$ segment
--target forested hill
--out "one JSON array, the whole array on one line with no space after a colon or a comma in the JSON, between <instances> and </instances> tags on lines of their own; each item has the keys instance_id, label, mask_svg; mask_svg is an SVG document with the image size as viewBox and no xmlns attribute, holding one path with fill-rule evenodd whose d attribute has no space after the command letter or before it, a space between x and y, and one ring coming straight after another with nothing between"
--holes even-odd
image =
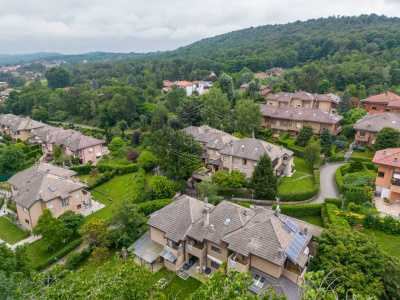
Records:
<instances>
[{"instance_id":1,"label":"forested hill","mask_svg":"<svg viewBox=\"0 0 400 300\"><path fill-rule=\"evenodd\" d=\"M196 59L203 58L214 62L213 68L218 71L221 67L231 72L238 72L244 66L256 71L275 66L290 68L312 61L333 56L339 51L342 55L357 53L365 53L370 54L376 51L390 51L400 46L400 18L389 18L384 16L370 15L364 15L357 17L334 17L314 19L303 22L299 21L282 25L269 25L235 31L199 41L187 46L161 55L166 58L186 58L190 57Z\"/></svg>"}]
</instances>

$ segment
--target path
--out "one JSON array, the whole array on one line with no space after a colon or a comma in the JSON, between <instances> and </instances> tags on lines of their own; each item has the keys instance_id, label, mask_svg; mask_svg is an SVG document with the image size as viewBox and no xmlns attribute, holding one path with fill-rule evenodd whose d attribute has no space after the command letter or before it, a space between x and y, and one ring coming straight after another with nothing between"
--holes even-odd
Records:
<instances>
[{"instance_id":1,"label":"path","mask_svg":"<svg viewBox=\"0 0 400 300\"><path fill-rule=\"evenodd\" d=\"M335 173L338 167L344 164L344 162L340 162L336 163L331 163L323 165L320 169L320 188L318 196L313 200L308 203L323 203L325 198L340 198L340 194L337 189L335 181Z\"/></svg>"}]
</instances>

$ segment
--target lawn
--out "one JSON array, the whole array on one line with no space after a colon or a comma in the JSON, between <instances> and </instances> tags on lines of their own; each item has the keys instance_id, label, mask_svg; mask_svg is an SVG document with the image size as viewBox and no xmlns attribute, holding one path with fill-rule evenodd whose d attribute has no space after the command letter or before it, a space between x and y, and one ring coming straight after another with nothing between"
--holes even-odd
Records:
<instances>
[{"instance_id":1,"label":"lawn","mask_svg":"<svg viewBox=\"0 0 400 300\"><path fill-rule=\"evenodd\" d=\"M294 161L294 165L295 163L294 169L297 171L290 177L282 177L279 179L278 192L283 193L291 192L294 188L298 191L306 190L312 188L314 184L314 179L312 171L306 163L304 159L295 156Z\"/></svg>"},{"instance_id":2,"label":"lawn","mask_svg":"<svg viewBox=\"0 0 400 300\"><path fill-rule=\"evenodd\" d=\"M54 255L63 248L69 244L73 241L79 238L79 236L74 236L64 244L64 242L53 251L53 249L46 249L46 247L43 242L43 239L40 239L32 243L27 245L27 252L29 255L31 259L34 266L44 261Z\"/></svg>"},{"instance_id":3,"label":"lawn","mask_svg":"<svg viewBox=\"0 0 400 300\"><path fill-rule=\"evenodd\" d=\"M109 251L108 255L105 258L98 262L97 263L89 262L89 258L77 269L82 272L81 275L87 279L91 279L92 277L96 272L99 268L108 262L110 262L110 265L115 265L115 254L118 250L114 249Z\"/></svg>"},{"instance_id":4,"label":"lawn","mask_svg":"<svg viewBox=\"0 0 400 300\"><path fill-rule=\"evenodd\" d=\"M371 151L367 152L360 152L356 150L354 150L352 156L352 157L357 158L371 158L371 160L374 156L375 152Z\"/></svg>"},{"instance_id":5,"label":"lawn","mask_svg":"<svg viewBox=\"0 0 400 300\"><path fill-rule=\"evenodd\" d=\"M400 235L390 235L385 233L381 231L369 229L365 229L361 231L361 232L368 235L373 235L384 251L395 257L400 258Z\"/></svg>"},{"instance_id":6,"label":"lawn","mask_svg":"<svg viewBox=\"0 0 400 300\"><path fill-rule=\"evenodd\" d=\"M318 226L323 227L322 219L321 216L310 216L308 217L300 217L296 218L299 219L308 223Z\"/></svg>"},{"instance_id":7,"label":"lawn","mask_svg":"<svg viewBox=\"0 0 400 300\"><path fill-rule=\"evenodd\" d=\"M0 239L1 239L10 244L14 244L23 239L29 236L29 233L24 231L15 225L5 217L3 216L1 217L0 218Z\"/></svg>"}]
</instances>

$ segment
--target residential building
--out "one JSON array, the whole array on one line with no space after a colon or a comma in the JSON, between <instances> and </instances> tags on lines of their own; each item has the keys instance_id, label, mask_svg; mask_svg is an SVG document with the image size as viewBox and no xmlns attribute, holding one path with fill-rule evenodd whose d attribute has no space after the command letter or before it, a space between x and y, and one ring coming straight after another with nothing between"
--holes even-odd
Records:
<instances>
[{"instance_id":1,"label":"residential building","mask_svg":"<svg viewBox=\"0 0 400 300\"><path fill-rule=\"evenodd\" d=\"M358 131L355 137L355 142L357 146L367 146L371 147L374 145L378 132L384 127L388 126L400 130L400 116L394 113L387 112L385 113L367 115L355 123L353 128Z\"/></svg>"},{"instance_id":2,"label":"residential building","mask_svg":"<svg viewBox=\"0 0 400 300\"><path fill-rule=\"evenodd\" d=\"M304 278L310 258L315 256L317 243L314 238L321 235L323 228L280 214L279 206L276 211L260 207L249 209L227 201L223 201L216 206L187 196L182 196L174 199L172 203L150 215L147 223L150 234L132 246L135 250L136 255L141 254L143 259L153 262L157 257L162 259L166 268L172 271L178 272L192 268L197 268L200 274L213 272L217 271L223 263L227 263L228 271L234 269L238 272L250 272L254 283L248 290L253 293L260 294L273 284L277 293L285 295L292 299L300 299L300 293L299 285L304 284ZM142 245L158 244L163 247L151 247L152 250L158 249L158 253L153 252L150 259Z\"/></svg>"},{"instance_id":3,"label":"residential building","mask_svg":"<svg viewBox=\"0 0 400 300\"><path fill-rule=\"evenodd\" d=\"M306 125L310 125L316 134L321 134L323 130L327 128L333 136L334 136L340 133L342 129L338 122L344 117L328 112L324 112L319 109L299 107L277 107L272 105L260 104L263 116L262 117L261 129L272 129L274 133L281 134L288 132L293 136L297 136L298 132Z\"/></svg>"},{"instance_id":4,"label":"residential building","mask_svg":"<svg viewBox=\"0 0 400 300\"><path fill-rule=\"evenodd\" d=\"M66 211L71 210L78 213L91 206L91 193L85 190L86 185L80 183L78 179L74 177L77 173L63 168L54 166L49 164L42 163L33 166L30 168L16 174L7 181L11 185L12 200L16 205L18 221L28 230L32 230L35 226L44 209L47 208L51 210L53 216L57 218Z\"/></svg>"},{"instance_id":5,"label":"residential building","mask_svg":"<svg viewBox=\"0 0 400 300\"><path fill-rule=\"evenodd\" d=\"M276 176L287 176L292 172L293 162L293 152L282 147L254 138L246 138L240 139L236 137L219 130L204 125L200 127L190 126L184 129L188 133L194 135L194 140L200 143L203 148L203 162L211 164L211 168L207 174L200 174L194 173L193 178L201 180L206 180L214 173L223 170L230 172L233 170L238 170L246 175L247 179L251 177L255 167L258 163L260 158L263 154L267 154L271 159L275 172Z\"/></svg>"},{"instance_id":6,"label":"residential building","mask_svg":"<svg viewBox=\"0 0 400 300\"><path fill-rule=\"evenodd\" d=\"M19 139L23 141L27 139L32 131L47 126L44 123L27 118L23 118L15 115L9 114L0 114L0 132L3 134L9 134L15 142Z\"/></svg>"},{"instance_id":7,"label":"residential building","mask_svg":"<svg viewBox=\"0 0 400 300\"><path fill-rule=\"evenodd\" d=\"M380 150L375 153L372 163L378 166L378 173L376 178L375 187L375 192L382 198L387 198L393 201L400 201L400 148L388 148L390 149Z\"/></svg>"},{"instance_id":8,"label":"residential building","mask_svg":"<svg viewBox=\"0 0 400 300\"><path fill-rule=\"evenodd\" d=\"M283 74L286 71L281 68L275 67L270 69L269 69L264 72L269 75L275 74L278 75L278 76Z\"/></svg>"},{"instance_id":9,"label":"residential building","mask_svg":"<svg viewBox=\"0 0 400 300\"><path fill-rule=\"evenodd\" d=\"M261 85L260 88L259 93L263 95L265 98L274 93L274 92L270 86L268 85ZM238 90L239 92L243 92L245 91L249 88L249 84L247 83L241 85Z\"/></svg>"},{"instance_id":10,"label":"residential building","mask_svg":"<svg viewBox=\"0 0 400 300\"><path fill-rule=\"evenodd\" d=\"M74 130L66 130L50 126L47 126L33 131L29 134L38 142L42 144L42 149L44 154L53 154L55 147L59 146L64 155L72 155L79 158L81 164L87 164L89 161L96 162L100 160L102 156L109 153L108 147L102 145L106 142L102 140L91 137Z\"/></svg>"},{"instance_id":11,"label":"residential building","mask_svg":"<svg viewBox=\"0 0 400 300\"><path fill-rule=\"evenodd\" d=\"M365 99L360 100L359 103L359 107L361 107L366 110L369 114L375 114L390 111L390 109L389 105L393 102L398 101L400 100L400 96L397 95L388 91L388 92L382 94L371 96Z\"/></svg>"},{"instance_id":12,"label":"residential building","mask_svg":"<svg viewBox=\"0 0 400 300\"><path fill-rule=\"evenodd\" d=\"M294 93L281 92L276 94L269 94L266 98L266 104L275 106L284 107L297 107L312 108L319 109L326 112L332 112L336 111L337 106L341 98L337 95L331 94L312 94L302 91Z\"/></svg>"},{"instance_id":13,"label":"residential building","mask_svg":"<svg viewBox=\"0 0 400 300\"><path fill-rule=\"evenodd\" d=\"M190 96L195 90L195 84L193 82L183 81L175 81L174 84L176 87L181 88L185 90L185 94L188 96Z\"/></svg>"},{"instance_id":14,"label":"residential building","mask_svg":"<svg viewBox=\"0 0 400 300\"><path fill-rule=\"evenodd\" d=\"M268 78L269 76L264 73L255 73L254 76L255 78L259 78L264 79Z\"/></svg>"}]
</instances>

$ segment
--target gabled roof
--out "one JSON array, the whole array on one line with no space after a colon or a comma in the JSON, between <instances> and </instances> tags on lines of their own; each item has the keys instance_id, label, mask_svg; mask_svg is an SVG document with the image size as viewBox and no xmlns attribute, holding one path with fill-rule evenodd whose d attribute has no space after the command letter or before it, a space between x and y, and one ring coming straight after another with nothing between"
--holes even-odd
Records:
<instances>
[{"instance_id":1,"label":"gabled roof","mask_svg":"<svg viewBox=\"0 0 400 300\"><path fill-rule=\"evenodd\" d=\"M264 104L260 104L263 116L266 116L279 119L284 119L302 121L317 122L329 124L334 124L340 121L344 117L332 113L324 112L318 109L311 108L297 107L280 107L269 105Z\"/></svg>"},{"instance_id":2,"label":"gabled roof","mask_svg":"<svg viewBox=\"0 0 400 300\"><path fill-rule=\"evenodd\" d=\"M199 127L195 126L189 126L183 129L185 131L189 134L193 135L193 136L195 139L199 137L201 139L197 141L203 140L205 138L206 140L203 142L207 142L213 139L207 139L207 136L208 135L206 135L202 137L199 136L204 134L219 133L224 133L223 131L213 128L207 125L203 125Z\"/></svg>"},{"instance_id":3,"label":"gabled roof","mask_svg":"<svg viewBox=\"0 0 400 300\"><path fill-rule=\"evenodd\" d=\"M41 122L34 120L26 118L23 118L15 115L9 114L5 114L7 115L0 115L0 124L6 126L14 132L25 130L33 130L39 128L41 128L47 126L47 125Z\"/></svg>"},{"instance_id":4,"label":"gabled roof","mask_svg":"<svg viewBox=\"0 0 400 300\"><path fill-rule=\"evenodd\" d=\"M400 167L400 148L387 148L389 149L380 150L376 152L373 158L372 163L376 164L389 166L396 167Z\"/></svg>"},{"instance_id":5,"label":"gabled roof","mask_svg":"<svg viewBox=\"0 0 400 300\"><path fill-rule=\"evenodd\" d=\"M368 97L368 98L360 100L360 102L377 103L388 103L400 100L400 96L397 95L391 92L388 92L381 94Z\"/></svg>"},{"instance_id":6,"label":"gabled roof","mask_svg":"<svg viewBox=\"0 0 400 300\"><path fill-rule=\"evenodd\" d=\"M28 209L36 202L40 200L47 202L56 198L60 197L61 199L65 199L70 197L70 193L86 186L78 182L76 182L70 179L61 178L57 176L50 174L37 173L35 177L31 178L31 181L21 186L19 190L17 195L12 198L13 201L18 204L27 209Z\"/></svg>"},{"instance_id":7,"label":"gabled roof","mask_svg":"<svg viewBox=\"0 0 400 300\"><path fill-rule=\"evenodd\" d=\"M174 85L181 86L193 86L194 84L193 82L183 81L176 81L172 84Z\"/></svg>"},{"instance_id":8,"label":"gabled roof","mask_svg":"<svg viewBox=\"0 0 400 300\"><path fill-rule=\"evenodd\" d=\"M374 132L379 132L383 127L387 126L395 128L399 130L400 130L400 116L396 114L388 112L384 113L368 115L367 115L355 123L353 128L356 130L362 130Z\"/></svg>"},{"instance_id":9,"label":"gabled roof","mask_svg":"<svg viewBox=\"0 0 400 300\"><path fill-rule=\"evenodd\" d=\"M182 240L185 240L187 233L193 225L195 223L203 216L203 210L207 207L211 209L215 207L211 204L205 205L203 202L194 198L184 195L163 208L150 215L147 224L165 233L164 237L178 243Z\"/></svg>"},{"instance_id":10,"label":"gabled roof","mask_svg":"<svg viewBox=\"0 0 400 300\"><path fill-rule=\"evenodd\" d=\"M66 169L60 167L45 163L41 163L33 166L12 176L7 182L12 185L18 189L20 189L39 174L51 174L59 177L68 178L75 176L77 172Z\"/></svg>"},{"instance_id":11,"label":"gabled roof","mask_svg":"<svg viewBox=\"0 0 400 300\"><path fill-rule=\"evenodd\" d=\"M229 145L227 145L219 152L223 155L229 155L246 159L258 161L262 155L266 153L270 157L272 161L283 156L283 155L292 156L293 152L282 147L274 145L265 141L253 138L244 138L239 140L238 140Z\"/></svg>"},{"instance_id":12,"label":"gabled roof","mask_svg":"<svg viewBox=\"0 0 400 300\"><path fill-rule=\"evenodd\" d=\"M226 145L232 141L236 141L240 140L240 139L232 135L225 133L221 134L220 133L219 137L216 135L214 140L209 141L205 146L206 148L215 149L219 150L226 146Z\"/></svg>"}]
</instances>

